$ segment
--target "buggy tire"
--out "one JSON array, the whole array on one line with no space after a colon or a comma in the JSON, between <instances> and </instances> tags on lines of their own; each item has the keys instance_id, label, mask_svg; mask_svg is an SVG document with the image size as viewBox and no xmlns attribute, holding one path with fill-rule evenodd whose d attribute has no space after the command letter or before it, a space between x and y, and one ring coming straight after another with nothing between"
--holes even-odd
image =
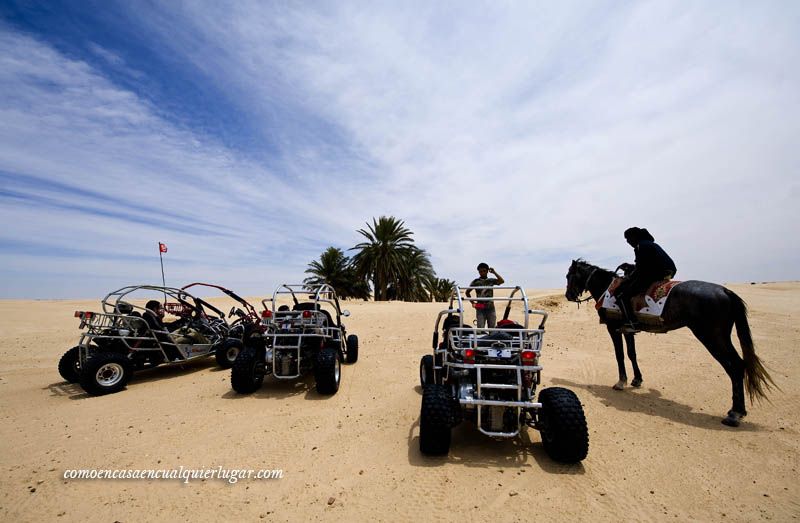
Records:
<instances>
[{"instance_id":1,"label":"buggy tire","mask_svg":"<svg viewBox=\"0 0 800 523\"><path fill-rule=\"evenodd\" d=\"M331 395L337 392L340 384L341 374L341 363L338 350L329 348L323 348L317 355L314 368L316 387L316 391L322 395Z\"/></svg>"},{"instance_id":2,"label":"buggy tire","mask_svg":"<svg viewBox=\"0 0 800 523\"><path fill-rule=\"evenodd\" d=\"M237 339L232 338L230 339L226 339L215 351L215 358L218 365L223 369L227 369L232 367L238 355L243 349L243 342Z\"/></svg>"},{"instance_id":3,"label":"buggy tire","mask_svg":"<svg viewBox=\"0 0 800 523\"><path fill-rule=\"evenodd\" d=\"M424 389L426 385L434 384L434 361L433 356L429 354L422 357L420 361L420 386Z\"/></svg>"},{"instance_id":4,"label":"buggy tire","mask_svg":"<svg viewBox=\"0 0 800 523\"><path fill-rule=\"evenodd\" d=\"M99 352L91 356L81 370L80 385L89 395L104 395L118 392L126 387L133 373L133 364L125 355L111 352Z\"/></svg>"},{"instance_id":5,"label":"buggy tire","mask_svg":"<svg viewBox=\"0 0 800 523\"><path fill-rule=\"evenodd\" d=\"M248 348L241 351L236 358L231 369L231 386L234 391L241 394L249 394L254 392L262 386L264 378L266 374L266 364L263 359L262 352Z\"/></svg>"},{"instance_id":6,"label":"buggy tire","mask_svg":"<svg viewBox=\"0 0 800 523\"><path fill-rule=\"evenodd\" d=\"M427 455L445 455L449 453L451 439L452 415L453 403L448 389L445 385L430 384L424 386L420 416L420 435L419 440L421 453Z\"/></svg>"},{"instance_id":7,"label":"buggy tire","mask_svg":"<svg viewBox=\"0 0 800 523\"><path fill-rule=\"evenodd\" d=\"M58 370L63 379L70 383L77 383L80 379L80 370L79 347L77 346L65 351L58 364Z\"/></svg>"},{"instance_id":8,"label":"buggy tire","mask_svg":"<svg viewBox=\"0 0 800 523\"><path fill-rule=\"evenodd\" d=\"M346 339L346 347L347 351L346 358L346 363L351 364L357 362L358 358L359 343L357 335L349 335Z\"/></svg>"},{"instance_id":9,"label":"buggy tire","mask_svg":"<svg viewBox=\"0 0 800 523\"><path fill-rule=\"evenodd\" d=\"M539 401L542 405L538 415L537 427L540 431L544 448L547 453L553 460L566 463L578 463L587 457L589 445L589 435L584 412L579 399L571 390L559 387L551 387L542 390L539 395Z\"/></svg>"}]
</instances>

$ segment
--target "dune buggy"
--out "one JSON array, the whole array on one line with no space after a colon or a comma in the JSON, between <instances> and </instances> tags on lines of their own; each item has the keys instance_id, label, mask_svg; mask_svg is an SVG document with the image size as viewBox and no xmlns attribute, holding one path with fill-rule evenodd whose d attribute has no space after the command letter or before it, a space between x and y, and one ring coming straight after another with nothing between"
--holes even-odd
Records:
<instances>
[{"instance_id":1,"label":"dune buggy","mask_svg":"<svg viewBox=\"0 0 800 523\"><path fill-rule=\"evenodd\" d=\"M468 290L482 290L486 287L456 287L448 308L437 315L433 337L433 353L423 356L420 363L420 379L423 391L420 419L420 451L429 455L448 454L451 442L451 429L466 419L474 422L481 433L496 438L514 438L527 426L541 431L544 449L552 459L564 462L580 462L588 454L588 431L581 403L573 392L565 388L553 387L542 389L536 402L535 395L542 368L539 363L547 312L539 310L530 310L526 293L521 287L492 287L496 291L509 296L465 297L461 293ZM507 302L503 317L494 328L476 328L464 324L464 301L481 302ZM521 323L509 319L513 303L520 303L522 311ZM542 316L538 328L530 328L529 323L532 315ZM441 344L439 338L440 325L442 332Z\"/></svg>"},{"instance_id":2,"label":"dune buggy","mask_svg":"<svg viewBox=\"0 0 800 523\"><path fill-rule=\"evenodd\" d=\"M339 387L341 376L341 362L354 363L358 360L358 339L356 335L348 335L341 319L349 316L349 311L342 311L334 289L326 284L309 287L302 285L284 284L274 292L271 301L263 300L262 322L267 327L261 343L251 338L244 351L239 354L232 368L231 377L232 388L239 393L251 393L260 388L266 375L271 375L278 379L291 380L313 371L317 392L326 395L335 394ZM302 302L298 297L308 298ZM290 303L278 304L284 300Z\"/></svg>"},{"instance_id":3,"label":"dune buggy","mask_svg":"<svg viewBox=\"0 0 800 523\"><path fill-rule=\"evenodd\" d=\"M251 337L261 337L266 331L266 326L262 323L261 318L253 305L234 292L221 286L208 283L196 282L182 287L182 291L199 287L219 290L227 296L238 302L239 306L233 306L228 313L228 318L237 318L229 324L229 330L222 350L215 351L217 362L222 368L230 368L238 355Z\"/></svg>"},{"instance_id":4,"label":"dune buggy","mask_svg":"<svg viewBox=\"0 0 800 523\"><path fill-rule=\"evenodd\" d=\"M217 354L217 361L224 357L229 330L224 313L212 305L182 289L157 286L139 285L125 287L110 293L101 301L102 312L76 311L74 316L80 319L81 338L78 344L63 355L58 366L61 376L70 383L78 382L87 393L94 395L114 393L124 388L136 370L148 369L163 364L169 365L178 364ZM128 300L142 301L146 299L163 301L163 308L178 319L157 328L147 322L145 314L153 314L143 307Z\"/></svg>"}]
</instances>

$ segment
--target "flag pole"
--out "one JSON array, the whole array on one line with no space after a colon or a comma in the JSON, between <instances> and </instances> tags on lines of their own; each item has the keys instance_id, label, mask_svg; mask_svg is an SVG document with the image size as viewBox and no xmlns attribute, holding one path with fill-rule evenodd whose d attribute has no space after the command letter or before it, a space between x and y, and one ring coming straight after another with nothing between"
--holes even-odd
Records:
<instances>
[{"instance_id":1,"label":"flag pole","mask_svg":"<svg viewBox=\"0 0 800 523\"><path fill-rule=\"evenodd\" d=\"M166 286L165 281L165 279L163 261L162 247L162 243L158 241L159 253L162 276L162 284L165 289ZM164 302L166 305L167 299L166 290L164 289Z\"/></svg>"}]
</instances>

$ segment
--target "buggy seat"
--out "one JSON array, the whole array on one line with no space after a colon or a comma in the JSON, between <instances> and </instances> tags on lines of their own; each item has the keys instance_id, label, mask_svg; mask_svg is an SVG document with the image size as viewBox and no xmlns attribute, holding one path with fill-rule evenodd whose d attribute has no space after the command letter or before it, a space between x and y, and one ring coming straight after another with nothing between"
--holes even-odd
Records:
<instances>
[{"instance_id":1,"label":"buggy seat","mask_svg":"<svg viewBox=\"0 0 800 523\"><path fill-rule=\"evenodd\" d=\"M335 325L330 314L327 310L322 310L318 303L310 302L302 302L304 303L299 303L293 306L292 311L314 311L322 313L324 317L326 322L324 326L333 326Z\"/></svg>"}]
</instances>

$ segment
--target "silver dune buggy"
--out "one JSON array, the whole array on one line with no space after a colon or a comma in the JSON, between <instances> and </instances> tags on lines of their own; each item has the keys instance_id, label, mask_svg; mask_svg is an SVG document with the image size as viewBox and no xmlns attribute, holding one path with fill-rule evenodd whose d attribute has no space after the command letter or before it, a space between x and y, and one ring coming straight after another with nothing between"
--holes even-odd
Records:
<instances>
[{"instance_id":1,"label":"silver dune buggy","mask_svg":"<svg viewBox=\"0 0 800 523\"><path fill-rule=\"evenodd\" d=\"M224 313L205 301L181 289L157 286L138 285L125 287L110 293L101 302L102 312L76 311L74 316L80 319L81 338L78 344L63 355L58 366L61 376L70 383L78 382L85 391L92 395L115 393L124 388L136 370L148 369L162 364L169 365L179 364L217 354L218 360L225 357L229 329ZM129 300L142 302L146 299L153 299L163 303L164 309L178 319L157 329L145 317L151 312Z\"/></svg>"},{"instance_id":2,"label":"silver dune buggy","mask_svg":"<svg viewBox=\"0 0 800 523\"><path fill-rule=\"evenodd\" d=\"M233 365L231 375L231 385L236 392L247 394L259 389L268 374L282 380L291 380L313 371L317 393L326 395L335 394L338 390L341 377L341 362L354 363L358 360L358 339L356 335L348 335L341 319L349 316L349 311L342 311L334 289L326 284L311 287L295 284L284 284L274 292L271 301L263 300L262 322L267 327L263 336L251 337ZM298 296L309 298L304 301L299 301ZM278 305L282 301L289 301L289 304Z\"/></svg>"},{"instance_id":3,"label":"silver dune buggy","mask_svg":"<svg viewBox=\"0 0 800 523\"><path fill-rule=\"evenodd\" d=\"M535 395L542 368L539 363L547 313L540 310L530 310L526 293L521 287L491 287L495 291L506 291L507 296L465 298L461 293L467 290L481 290L489 287L457 287L447 309L438 314L433 335L433 353L422 357L420 364L420 378L423 391L420 419L420 451L429 455L448 454L451 442L451 429L465 419L472 420L483 434L496 438L512 438L518 436L526 425L541 431L544 449L553 460L572 463L582 461L588 453L588 431L581 403L573 392L565 388L553 387L542 389L536 402ZM505 313L495 328L476 328L464 324L464 301L474 303L507 301ZM514 303L521 304L523 315L520 323L508 319ZM539 315L543 318L537 328L529 328L531 315ZM442 343L438 342L440 326L442 330Z\"/></svg>"}]
</instances>

